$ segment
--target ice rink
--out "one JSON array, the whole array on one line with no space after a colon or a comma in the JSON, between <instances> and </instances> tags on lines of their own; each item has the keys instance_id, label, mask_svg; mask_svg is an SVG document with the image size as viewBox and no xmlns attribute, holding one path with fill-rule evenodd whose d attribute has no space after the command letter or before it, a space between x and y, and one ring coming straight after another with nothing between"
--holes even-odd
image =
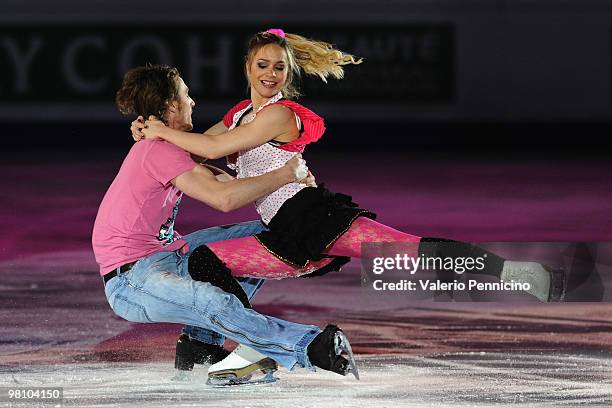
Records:
<instances>
[{"instance_id":1,"label":"ice rink","mask_svg":"<svg viewBox=\"0 0 612 408\"><path fill-rule=\"evenodd\" d=\"M205 385L205 368L200 366L185 381L174 381L173 348L181 326L170 324L134 324L115 317L104 299L102 283L88 243L97 206L121 159L117 154L107 161L15 159L16 163L4 163L1 170L14 182L2 197L2 224L12 234L0 236L0 387L64 387L65 407L178 407L221 406L244 407L553 406L612 406L612 304L597 302L546 305L522 295L510 303L431 301L390 302L383 297L364 296L361 289L359 263L354 262L342 272L315 279L299 279L267 282L254 303L256 310L285 319L320 325L334 321L348 333L359 361L362 381L327 373L279 370L274 384L216 388ZM610 240L612 200L608 177L610 164L578 164L412 163L393 161L373 165L359 183L349 178L362 165L358 157L337 167L338 160L322 160L312 166L329 187L352 194L357 202L380 213L379 220L409 232L478 241ZM206 226L256 218L252 209L220 216L187 199L178 217L178 228L183 234ZM595 263L605 284L609 280L610 254L600 253ZM448 180L434 189L430 186L439 179Z\"/></svg>"},{"instance_id":2,"label":"ice rink","mask_svg":"<svg viewBox=\"0 0 612 408\"><path fill-rule=\"evenodd\" d=\"M19 380L19 386L52 386L64 387L64 406L91 407L216 407L221 406L244 407L398 407L438 407L522 406L571 407L575 406L608 407L612 404L612 361L609 356L603 356L560 353L450 353L424 357L400 355L366 356L359 358L362 378L360 382L328 373L311 373L301 370L290 373L283 370L276 374L280 381L271 384L249 385L218 388L206 385L205 370L201 369L182 381L173 381L169 362L129 363L80 363L33 366L23 369L4 369L3 374L10 382Z\"/></svg>"}]
</instances>

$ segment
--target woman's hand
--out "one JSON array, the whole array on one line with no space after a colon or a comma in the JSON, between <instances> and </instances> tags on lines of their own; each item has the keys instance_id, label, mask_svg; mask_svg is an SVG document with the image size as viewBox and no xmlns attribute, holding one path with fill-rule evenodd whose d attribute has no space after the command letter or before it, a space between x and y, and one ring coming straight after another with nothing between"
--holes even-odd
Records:
<instances>
[{"instance_id":1,"label":"woman's hand","mask_svg":"<svg viewBox=\"0 0 612 408\"><path fill-rule=\"evenodd\" d=\"M163 138L164 133L167 128L165 124L154 116L149 116L149 119L144 122L144 126L141 131L143 134L145 139L154 139Z\"/></svg>"},{"instance_id":2,"label":"woman's hand","mask_svg":"<svg viewBox=\"0 0 612 408\"><path fill-rule=\"evenodd\" d=\"M142 133L142 130L145 126L144 119L142 116L138 116L138 118L131 123L131 127L130 128L134 141L137 142L146 136Z\"/></svg>"},{"instance_id":3,"label":"woman's hand","mask_svg":"<svg viewBox=\"0 0 612 408\"><path fill-rule=\"evenodd\" d=\"M309 170L306 178L300 181L303 183L307 185L309 187L317 187L315 177Z\"/></svg>"}]
</instances>

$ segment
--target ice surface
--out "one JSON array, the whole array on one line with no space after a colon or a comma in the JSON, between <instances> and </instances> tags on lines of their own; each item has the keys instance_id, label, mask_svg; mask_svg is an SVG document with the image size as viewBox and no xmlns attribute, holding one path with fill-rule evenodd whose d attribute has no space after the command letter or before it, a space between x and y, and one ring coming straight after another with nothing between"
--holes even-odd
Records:
<instances>
[{"instance_id":1,"label":"ice surface","mask_svg":"<svg viewBox=\"0 0 612 408\"><path fill-rule=\"evenodd\" d=\"M524 296L515 303L390 302L383 297L362 297L358 263L320 279L298 279L267 283L254 302L255 309L281 318L319 325L334 321L347 332L359 361L362 382L325 372L279 371L280 381L275 384L217 389L205 385L205 368L198 367L189 382L173 382L173 353L180 326L169 324L133 324L116 317L108 307L90 247L91 231L97 207L121 162L122 154L96 161L67 155L71 160L44 156L44 160L15 160L0 166L10 184L0 199L3 210L0 219L6 233L0 236L0 386L64 386L66 406L82 407L332 407L591 406L612 407L612 303L584 303L544 305ZM387 155L381 160L345 155L314 160L317 177L336 190L352 194L357 202L378 212L380 221L411 233L476 241L550 241L612 240L610 163L528 163L411 161L402 155ZM184 234L203 227L256 218L253 209L223 215L187 199L178 218L178 227ZM599 263L609 268L612 263L610 254L598 254Z\"/></svg>"},{"instance_id":2,"label":"ice surface","mask_svg":"<svg viewBox=\"0 0 612 408\"><path fill-rule=\"evenodd\" d=\"M328 321L336 322L347 332L358 357L362 382L323 372L279 372L280 381L274 384L220 389L206 386L205 368L199 366L188 382L174 382L173 351L180 326L172 324L132 324L114 316L103 295L101 282L88 251L34 255L0 263L0 270L4 271L0 300L0 386L60 386L65 388L65 405L79 407L166 407L170 406L293 407L478 406L523 404L527 406L612 406L612 307L609 303L544 305L532 300L514 304L423 302L403 305L360 296L358 265L352 264L341 273L331 274L323 279L298 279L268 282L254 304L256 309L283 318L322 325Z\"/></svg>"},{"instance_id":3,"label":"ice surface","mask_svg":"<svg viewBox=\"0 0 612 408\"><path fill-rule=\"evenodd\" d=\"M470 406L474 407L495 406L612 406L612 359L608 356L539 353L535 354L501 353L451 353L428 357L408 356L371 356L358 358L363 380L357 381L352 378L321 371L314 373L302 369L289 372L282 370L277 373L280 381L270 384L239 386L219 388L206 385L206 368L198 365L187 381L172 381L174 371L170 363L116 363L32 365L0 369L1 385L64 387L64 405L83 407L216 407L220 406L237 407L399 407Z\"/></svg>"}]
</instances>

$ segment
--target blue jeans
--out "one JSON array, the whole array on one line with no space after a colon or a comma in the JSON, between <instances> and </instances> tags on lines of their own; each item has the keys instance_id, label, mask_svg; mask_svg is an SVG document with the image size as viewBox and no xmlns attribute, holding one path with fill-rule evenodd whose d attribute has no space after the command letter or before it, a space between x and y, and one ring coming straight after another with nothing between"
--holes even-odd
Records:
<instances>
[{"instance_id":1,"label":"blue jeans","mask_svg":"<svg viewBox=\"0 0 612 408\"><path fill-rule=\"evenodd\" d=\"M197 247L212 242L254 235L266 229L262 222L258 221L253 221L242 223L205 229L194 232L183 237L190 247L189 252L182 256L181 267L188 268L188 259L191 254ZM225 337L219 333L206 329L194 326L186 325L182 331L192 339L211 344L222 346L224 343ZM265 282L265 279L242 277L237 279L250 300L252 299ZM187 262L183 261L187 257Z\"/></svg>"},{"instance_id":2,"label":"blue jeans","mask_svg":"<svg viewBox=\"0 0 612 408\"><path fill-rule=\"evenodd\" d=\"M189 275L186 265L186 255L182 255L176 251L162 251L141 259L126 273L120 273L105 284L105 293L110 306L117 315L127 320L141 323L162 322L179 323L206 329L218 333L240 343L251 347L289 369L293 368L296 364L303 367L311 367L307 354L307 347L321 331L318 327L290 322L261 314L251 309L246 309L237 298L206 282L194 281ZM194 233L220 237L239 231L246 231L254 227L249 223L232 226L228 228L216 227Z\"/></svg>"}]
</instances>

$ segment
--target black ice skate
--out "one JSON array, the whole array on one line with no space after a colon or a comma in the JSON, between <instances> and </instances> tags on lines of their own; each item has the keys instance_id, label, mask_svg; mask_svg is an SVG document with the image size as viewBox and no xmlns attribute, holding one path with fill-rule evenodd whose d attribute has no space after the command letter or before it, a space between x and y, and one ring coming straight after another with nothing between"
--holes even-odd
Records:
<instances>
[{"instance_id":1,"label":"black ice skate","mask_svg":"<svg viewBox=\"0 0 612 408\"><path fill-rule=\"evenodd\" d=\"M352 373L358 381L359 375L355 359L349 342L342 330L334 325L328 325L311 343L308 348L308 354L311 364L322 369L334 372L344 376Z\"/></svg>"},{"instance_id":2,"label":"black ice skate","mask_svg":"<svg viewBox=\"0 0 612 408\"><path fill-rule=\"evenodd\" d=\"M193 370L195 364L214 364L222 360L231 353L220 346L209 344L192 339L186 334L181 334L176 345L175 368L180 371L189 371Z\"/></svg>"}]
</instances>

